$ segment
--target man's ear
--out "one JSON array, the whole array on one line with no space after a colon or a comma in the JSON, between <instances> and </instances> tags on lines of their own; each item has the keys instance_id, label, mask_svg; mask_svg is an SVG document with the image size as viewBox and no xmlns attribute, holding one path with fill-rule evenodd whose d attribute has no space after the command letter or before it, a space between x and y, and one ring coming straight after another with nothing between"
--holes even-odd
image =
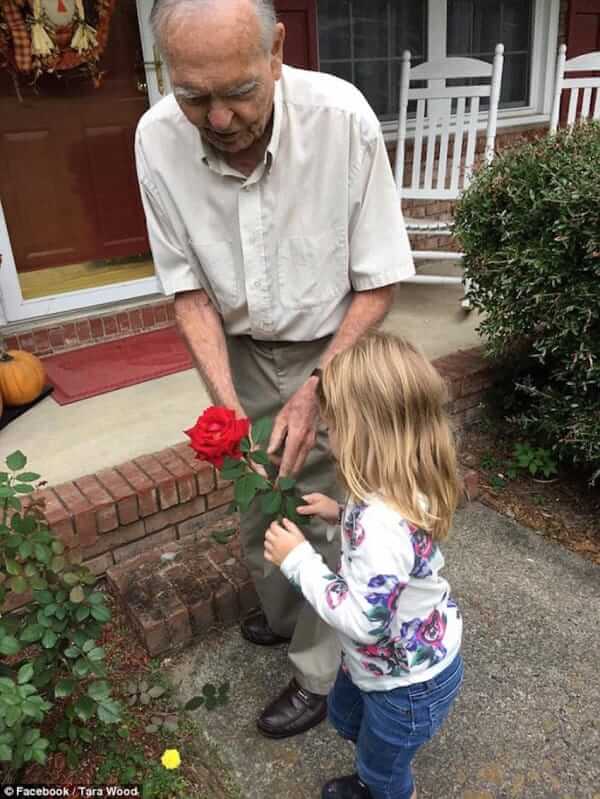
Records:
<instances>
[{"instance_id":1,"label":"man's ear","mask_svg":"<svg viewBox=\"0 0 600 799\"><path fill-rule=\"evenodd\" d=\"M275 25L275 30L271 52L271 67L274 80L280 80L283 61L284 41L285 43L286 32L284 24L280 22Z\"/></svg>"}]
</instances>

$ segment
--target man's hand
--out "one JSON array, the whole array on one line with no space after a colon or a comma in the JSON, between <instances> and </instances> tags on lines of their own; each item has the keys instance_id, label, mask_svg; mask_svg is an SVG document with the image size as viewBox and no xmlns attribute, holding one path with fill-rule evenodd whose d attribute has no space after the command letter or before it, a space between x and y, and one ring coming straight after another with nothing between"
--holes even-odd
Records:
<instances>
[{"instance_id":1,"label":"man's hand","mask_svg":"<svg viewBox=\"0 0 600 799\"><path fill-rule=\"evenodd\" d=\"M269 527L265 535L264 556L266 560L280 566L290 552L306 540L304 536L298 527L285 517L281 525L275 521Z\"/></svg>"},{"instance_id":2,"label":"man's hand","mask_svg":"<svg viewBox=\"0 0 600 799\"><path fill-rule=\"evenodd\" d=\"M279 476L295 475L300 471L316 441L316 435L319 413L315 389L317 378L313 378L303 385L288 401L276 418L267 451L270 456L277 452L285 441L284 450L280 465Z\"/></svg>"},{"instance_id":3,"label":"man's hand","mask_svg":"<svg viewBox=\"0 0 600 799\"><path fill-rule=\"evenodd\" d=\"M340 509L340 505L336 500L319 493L310 493L302 497L306 504L297 507L297 512L302 515L313 515L317 516L327 523L333 525L337 523Z\"/></svg>"}]
</instances>

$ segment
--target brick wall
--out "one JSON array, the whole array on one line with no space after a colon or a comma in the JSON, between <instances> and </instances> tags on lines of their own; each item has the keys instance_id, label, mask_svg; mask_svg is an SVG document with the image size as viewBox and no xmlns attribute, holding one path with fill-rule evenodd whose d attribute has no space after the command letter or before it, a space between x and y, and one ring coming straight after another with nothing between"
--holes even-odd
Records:
<instances>
[{"instance_id":1,"label":"brick wall","mask_svg":"<svg viewBox=\"0 0 600 799\"><path fill-rule=\"evenodd\" d=\"M49 322L43 321L34 325L20 325L5 334L5 345L7 349L22 349L41 357L127 336L171 326L175 323L173 300L162 299L157 302L143 303L139 306L125 310L110 310L88 314L83 311L81 317L62 322Z\"/></svg>"},{"instance_id":2,"label":"brick wall","mask_svg":"<svg viewBox=\"0 0 600 799\"><path fill-rule=\"evenodd\" d=\"M52 529L70 551L96 575L102 575L111 567L172 543L210 539L211 533L231 524L230 507L233 497L233 485L222 480L210 465L196 460L188 443L181 443L108 469L42 490L38 494L46 502L46 516ZM459 434L463 426L480 416L483 393L494 382L493 370L478 347L439 358L434 363L447 382L449 393L449 411ZM26 597L13 603L13 608L26 601Z\"/></svg>"}]
</instances>

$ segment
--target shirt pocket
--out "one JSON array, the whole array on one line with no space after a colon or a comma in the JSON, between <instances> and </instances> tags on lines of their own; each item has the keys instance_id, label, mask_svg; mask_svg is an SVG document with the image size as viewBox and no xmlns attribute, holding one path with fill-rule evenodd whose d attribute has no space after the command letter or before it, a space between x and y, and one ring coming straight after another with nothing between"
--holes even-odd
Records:
<instances>
[{"instance_id":1,"label":"shirt pocket","mask_svg":"<svg viewBox=\"0 0 600 799\"><path fill-rule=\"evenodd\" d=\"M200 264L201 269L209 284L209 289L213 294L221 310L224 311L236 308L240 304L241 284L236 263L235 253L231 240L208 240L192 238L189 243Z\"/></svg>"},{"instance_id":2,"label":"shirt pocket","mask_svg":"<svg viewBox=\"0 0 600 799\"><path fill-rule=\"evenodd\" d=\"M279 291L281 306L288 308L310 308L330 302L336 298L345 296L350 289L346 251L346 231L340 226L311 236L293 236L280 239L277 250Z\"/></svg>"}]
</instances>

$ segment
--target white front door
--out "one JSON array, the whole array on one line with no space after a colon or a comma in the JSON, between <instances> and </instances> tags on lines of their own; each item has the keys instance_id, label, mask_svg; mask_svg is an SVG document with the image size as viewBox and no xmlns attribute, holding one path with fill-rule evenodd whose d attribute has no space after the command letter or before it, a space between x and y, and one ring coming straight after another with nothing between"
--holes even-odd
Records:
<instances>
[{"instance_id":1,"label":"white front door","mask_svg":"<svg viewBox=\"0 0 600 799\"><path fill-rule=\"evenodd\" d=\"M158 280L153 277L119 283L27 300L23 298L7 224L0 196L0 324L37 319L56 314L125 301L159 293ZM136 0L149 103L153 104L170 90L167 70L154 46L149 20L153 0ZM138 86L142 92L144 87L142 80Z\"/></svg>"}]
</instances>

